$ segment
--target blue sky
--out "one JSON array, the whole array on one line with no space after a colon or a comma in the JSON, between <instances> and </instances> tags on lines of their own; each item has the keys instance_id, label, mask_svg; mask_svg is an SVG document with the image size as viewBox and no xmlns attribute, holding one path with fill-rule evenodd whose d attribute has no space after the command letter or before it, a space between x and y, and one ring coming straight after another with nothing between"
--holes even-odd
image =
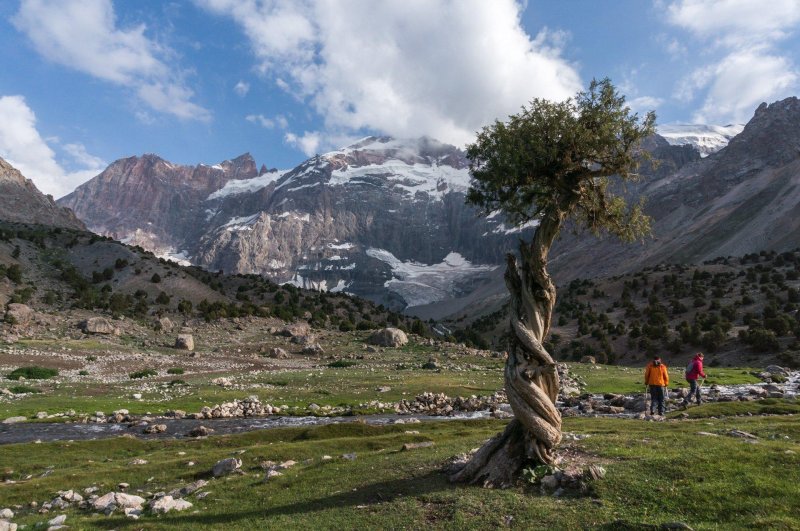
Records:
<instances>
[{"instance_id":1,"label":"blue sky","mask_svg":"<svg viewBox=\"0 0 800 531\"><path fill-rule=\"evenodd\" d=\"M342 146L369 133L405 137L427 135L462 146L483 125L514 112L533 97L566 99L595 77L610 76L635 110L657 110L659 123L744 123L759 103L799 94L800 4L797 0L546 0L382 0L186 0L170 2L151 0L8 0L0 5L0 153L47 193L62 196L118 158L152 152L178 164L215 163L248 152L267 167L290 168L311 155Z\"/></svg>"}]
</instances>

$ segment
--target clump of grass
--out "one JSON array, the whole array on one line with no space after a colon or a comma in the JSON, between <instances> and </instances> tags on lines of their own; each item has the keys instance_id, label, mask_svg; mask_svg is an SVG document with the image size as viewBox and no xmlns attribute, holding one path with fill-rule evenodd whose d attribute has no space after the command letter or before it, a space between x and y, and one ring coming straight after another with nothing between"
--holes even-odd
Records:
<instances>
[{"instance_id":1,"label":"clump of grass","mask_svg":"<svg viewBox=\"0 0 800 531\"><path fill-rule=\"evenodd\" d=\"M171 386L185 386L189 384L185 381L181 379L174 379L170 381L168 385Z\"/></svg>"},{"instance_id":2,"label":"clump of grass","mask_svg":"<svg viewBox=\"0 0 800 531\"><path fill-rule=\"evenodd\" d=\"M286 380L274 380L265 382L269 385L279 387L284 387L288 385L290 383Z\"/></svg>"},{"instance_id":3,"label":"clump of grass","mask_svg":"<svg viewBox=\"0 0 800 531\"><path fill-rule=\"evenodd\" d=\"M86 361L91 362L96 361L97 357L93 355L86 356Z\"/></svg>"},{"instance_id":4,"label":"clump of grass","mask_svg":"<svg viewBox=\"0 0 800 531\"><path fill-rule=\"evenodd\" d=\"M336 360L336 361L329 363L328 366L330 368L345 368L357 365L357 362L344 360Z\"/></svg>"},{"instance_id":5,"label":"clump of grass","mask_svg":"<svg viewBox=\"0 0 800 531\"><path fill-rule=\"evenodd\" d=\"M78 375L83 376L87 376L89 374L87 370L80 370L78 373Z\"/></svg>"},{"instance_id":6,"label":"clump of grass","mask_svg":"<svg viewBox=\"0 0 800 531\"><path fill-rule=\"evenodd\" d=\"M130 379L140 379L157 375L157 371L153 369L146 369L139 371L128 374Z\"/></svg>"},{"instance_id":7,"label":"clump of grass","mask_svg":"<svg viewBox=\"0 0 800 531\"><path fill-rule=\"evenodd\" d=\"M10 388L9 390L14 394L30 394L41 393L40 389L29 386L23 385L18 385Z\"/></svg>"},{"instance_id":8,"label":"clump of grass","mask_svg":"<svg viewBox=\"0 0 800 531\"><path fill-rule=\"evenodd\" d=\"M11 380L19 380L20 378L31 379L48 379L57 375L58 375L58 370L54 369L36 366L31 366L27 367L21 367L13 371L6 377Z\"/></svg>"},{"instance_id":9,"label":"clump of grass","mask_svg":"<svg viewBox=\"0 0 800 531\"><path fill-rule=\"evenodd\" d=\"M175 367L173 368L169 368L167 371L168 374L175 375L180 375L185 373L184 369L179 367Z\"/></svg>"}]
</instances>

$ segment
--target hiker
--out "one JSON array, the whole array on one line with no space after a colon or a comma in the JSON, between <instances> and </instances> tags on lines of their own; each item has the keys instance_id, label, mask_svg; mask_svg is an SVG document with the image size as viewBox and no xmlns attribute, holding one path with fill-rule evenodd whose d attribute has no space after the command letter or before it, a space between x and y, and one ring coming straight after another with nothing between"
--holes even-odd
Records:
<instances>
[{"instance_id":1,"label":"hiker","mask_svg":"<svg viewBox=\"0 0 800 531\"><path fill-rule=\"evenodd\" d=\"M685 376L690 385L690 389L688 394L684 399L683 406L688 406L693 396L696 397L696 402L699 406L702 403L700 387L697 381L699 377L704 379L708 376L703 372L703 360L704 356L702 352L696 354L691 362L687 366Z\"/></svg>"},{"instance_id":2,"label":"hiker","mask_svg":"<svg viewBox=\"0 0 800 531\"><path fill-rule=\"evenodd\" d=\"M646 367L644 376L645 384L649 390L651 399L650 408L650 414L653 415L657 407L658 414L663 416L665 407L665 400L666 390L669 384L669 378L667 366L662 361L660 357L656 356Z\"/></svg>"}]
</instances>

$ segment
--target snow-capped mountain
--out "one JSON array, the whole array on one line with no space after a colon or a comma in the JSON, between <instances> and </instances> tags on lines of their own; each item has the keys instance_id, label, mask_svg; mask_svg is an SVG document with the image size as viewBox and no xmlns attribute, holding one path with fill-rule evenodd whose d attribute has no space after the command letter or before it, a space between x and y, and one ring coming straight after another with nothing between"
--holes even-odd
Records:
<instances>
[{"instance_id":1,"label":"snow-capped mountain","mask_svg":"<svg viewBox=\"0 0 800 531\"><path fill-rule=\"evenodd\" d=\"M696 148L700 153L701 157L705 157L725 147L733 137L741 133L744 128L744 124L735 124L722 126L695 124L668 124L658 126L658 134L663 137L672 145L690 145Z\"/></svg>"}]
</instances>

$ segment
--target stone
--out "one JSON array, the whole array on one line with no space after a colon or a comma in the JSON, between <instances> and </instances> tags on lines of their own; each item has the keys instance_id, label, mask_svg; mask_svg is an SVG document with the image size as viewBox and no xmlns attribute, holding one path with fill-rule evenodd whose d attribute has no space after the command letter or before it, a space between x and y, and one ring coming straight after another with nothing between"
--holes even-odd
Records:
<instances>
[{"instance_id":1,"label":"stone","mask_svg":"<svg viewBox=\"0 0 800 531\"><path fill-rule=\"evenodd\" d=\"M270 350L269 355L270 358L279 359L288 359L289 355L286 350L279 347L275 347Z\"/></svg>"},{"instance_id":2,"label":"stone","mask_svg":"<svg viewBox=\"0 0 800 531\"><path fill-rule=\"evenodd\" d=\"M27 418L23 416L13 416L15 417L10 417L3 420L2 423L5 424L13 424L23 422L27 420Z\"/></svg>"},{"instance_id":3,"label":"stone","mask_svg":"<svg viewBox=\"0 0 800 531\"><path fill-rule=\"evenodd\" d=\"M548 475L541 478L541 483L542 487L548 490L554 490L559 487L560 482L559 478L554 475Z\"/></svg>"},{"instance_id":4,"label":"stone","mask_svg":"<svg viewBox=\"0 0 800 531\"><path fill-rule=\"evenodd\" d=\"M219 461L215 464L212 470L212 475L215 477L219 477L231 474L240 470L242 465L242 461L235 458L227 458Z\"/></svg>"},{"instance_id":5,"label":"stone","mask_svg":"<svg viewBox=\"0 0 800 531\"><path fill-rule=\"evenodd\" d=\"M130 485L128 483L124 482L120 482L117 486L120 490L124 490L128 489Z\"/></svg>"},{"instance_id":6,"label":"stone","mask_svg":"<svg viewBox=\"0 0 800 531\"><path fill-rule=\"evenodd\" d=\"M768 365L764 370L771 375L776 375L776 374L784 376L789 376L791 372L787 369L776 365Z\"/></svg>"},{"instance_id":7,"label":"stone","mask_svg":"<svg viewBox=\"0 0 800 531\"><path fill-rule=\"evenodd\" d=\"M129 462L129 465L135 466L140 465L144 465L148 463L148 461L143 459L138 458Z\"/></svg>"},{"instance_id":8,"label":"stone","mask_svg":"<svg viewBox=\"0 0 800 531\"><path fill-rule=\"evenodd\" d=\"M66 491L59 491L59 495L61 499L71 503L77 503L83 501L83 497L79 494L70 489Z\"/></svg>"},{"instance_id":9,"label":"stone","mask_svg":"<svg viewBox=\"0 0 800 531\"><path fill-rule=\"evenodd\" d=\"M385 328L375 332L368 337L367 343L374 345L385 347L399 347L408 344L408 337L402 330L395 328Z\"/></svg>"},{"instance_id":10,"label":"stone","mask_svg":"<svg viewBox=\"0 0 800 531\"><path fill-rule=\"evenodd\" d=\"M19 303L10 303L8 306L5 316L6 322L12 322L20 326L26 326L33 320L35 313L29 306Z\"/></svg>"},{"instance_id":11,"label":"stone","mask_svg":"<svg viewBox=\"0 0 800 531\"><path fill-rule=\"evenodd\" d=\"M156 321L160 327L161 331L168 333L172 332L174 328L174 323L167 317L162 317Z\"/></svg>"},{"instance_id":12,"label":"stone","mask_svg":"<svg viewBox=\"0 0 800 531\"><path fill-rule=\"evenodd\" d=\"M357 456L356 453L346 453L348 454L343 454L342 457L343 458L350 461L355 460Z\"/></svg>"},{"instance_id":13,"label":"stone","mask_svg":"<svg viewBox=\"0 0 800 531\"><path fill-rule=\"evenodd\" d=\"M154 424L146 427L143 431L143 433L148 434L154 434L163 433L167 431L167 426L164 424Z\"/></svg>"},{"instance_id":14,"label":"stone","mask_svg":"<svg viewBox=\"0 0 800 531\"><path fill-rule=\"evenodd\" d=\"M301 352L308 355L316 355L323 354L324 350L319 343L314 343L304 347Z\"/></svg>"},{"instance_id":15,"label":"stone","mask_svg":"<svg viewBox=\"0 0 800 531\"><path fill-rule=\"evenodd\" d=\"M190 495L207 485L207 481L201 479L194 482L190 483L179 489L175 489L169 492L168 495L174 498L182 498Z\"/></svg>"},{"instance_id":16,"label":"stone","mask_svg":"<svg viewBox=\"0 0 800 531\"><path fill-rule=\"evenodd\" d=\"M588 356L584 356L580 359L580 363L589 364L596 364L596 360L594 356L590 356L586 355Z\"/></svg>"},{"instance_id":17,"label":"stone","mask_svg":"<svg viewBox=\"0 0 800 531\"><path fill-rule=\"evenodd\" d=\"M124 511L125 516L128 518L134 519L138 519L142 514L142 510L141 509L129 508L125 508Z\"/></svg>"},{"instance_id":18,"label":"stone","mask_svg":"<svg viewBox=\"0 0 800 531\"><path fill-rule=\"evenodd\" d=\"M182 511L191 508L194 504L182 499L174 499L171 495L166 495L151 502L150 507L151 511L156 514L164 514L173 510L178 511Z\"/></svg>"},{"instance_id":19,"label":"stone","mask_svg":"<svg viewBox=\"0 0 800 531\"><path fill-rule=\"evenodd\" d=\"M178 334L177 338L176 336L174 347L181 350L193 351L195 347L193 337L191 334Z\"/></svg>"},{"instance_id":20,"label":"stone","mask_svg":"<svg viewBox=\"0 0 800 531\"><path fill-rule=\"evenodd\" d=\"M584 474L586 477L592 480L597 481L604 478L606 474L606 471L604 467L597 465L590 465L586 470Z\"/></svg>"},{"instance_id":21,"label":"stone","mask_svg":"<svg viewBox=\"0 0 800 531\"><path fill-rule=\"evenodd\" d=\"M405 451L423 448L434 447L434 441L423 441L425 442L411 443L406 443L402 445L401 451Z\"/></svg>"},{"instance_id":22,"label":"stone","mask_svg":"<svg viewBox=\"0 0 800 531\"><path fill-rule=\"evenodd\" d=\"M301 322L288 325L276 332L276 335L287 337L298 337L305 336L309 335L310 331L310 326L306 323Z\"/></svg>"},{"instance_id":23,"label":"stone","mask_svg":"<svg viewBox=\"0 0 800 531\"><path fill-rule=\"evenodd\" d=\"M3 508L5 509L0 510L0 518L9 520L10 519L14 518L14 513L11 509L7 508Z\"/></svg>"},{"instance_id":24,"label":"stone","mask_svg":"<svg viewBox=\"0 0 800 531\"><path fill-rule=\"evenodd\" d=\"M211 380L211 384L218 385L224 387L228 387L233 385L233 383L229 378L225 377L219 377Z\"/></svg>"},{"instance_id":25,"label":"stone","mask_svg":"<svg viewBox=\"0 0 800 531\"><path fill-rule=\"evenodd\" d=\"M65 522L67 518L67 516L62 514L48 521L48 525L51 526L62 526Z\"/></svg>"},{"instance_id":26,"label":"stone","mask_svg":"<svg viewBox=\"0 0 800 531\"><path fill-rule=\"evenodd\" d=\"M17 531L18 527L17 524L9 522L5 520L0 519L0 531Z\"/></svg>"},{"instance_id":27,"label":"stone","mask_svg":"<svg viewBox=\"0 0 800 531\"><path fill-rule=\"evenodd\" d=\"M746 439L750 439L753 440L758 439L758 437L750 433L735 429L728 431L728 435L735 437Z\"/></svg>"},{"instance_id":28,"label":"stone","mask_svg":"<svg viewBox=\"0 0 800 531\"><path fill-rule=\"evenodd\" d=\"M201 437L208 436L209 434L214 432L214 430L201 425L194 428L188 433L188 436L193 437Z\"/></svg>"},{"instance_id":29,"label":"stone","mask_svg":"<svg viewBox=\"0 0 800 531\"><path fill-rule=\"evenodd\" d=\"M84 321L80 324L80 328L87 334L109 335L120 335L120 331L118 327L114 326L108 319L101 317L93 317Z\"/></svg>"}]
</instances>

